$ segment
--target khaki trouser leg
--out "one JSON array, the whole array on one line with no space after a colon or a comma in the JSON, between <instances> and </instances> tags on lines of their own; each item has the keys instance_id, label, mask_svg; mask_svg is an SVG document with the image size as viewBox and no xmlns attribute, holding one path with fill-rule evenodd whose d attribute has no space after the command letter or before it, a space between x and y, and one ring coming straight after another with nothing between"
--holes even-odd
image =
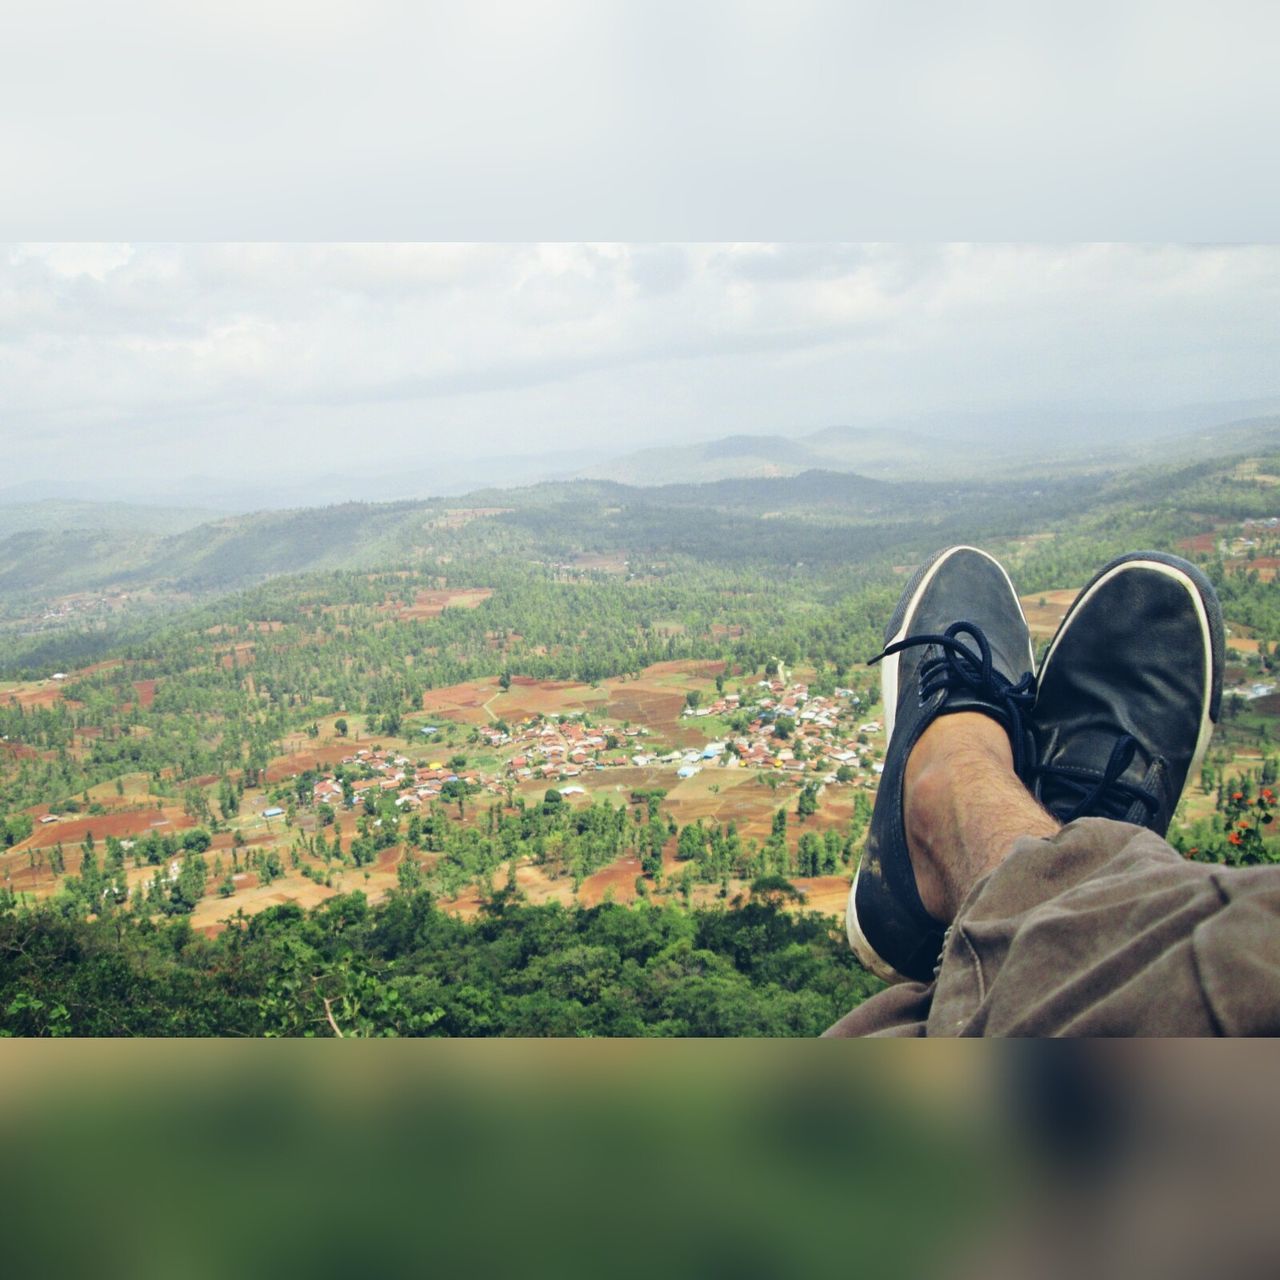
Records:
<instances>
[{"instance_id":1,"label":"khaki trouser leg","mask_svg":"<svg viewBox=\"0 0 1280 1280\"><path fill-rule=\"evenodd\" d=\"M1102 819L1080 819L1049 839L1020 838L1000 867L973 887L947 937L937 981L931 984L905 983L868 1000L831 1028L827 1035L1151 1035L1280 1034L1280 866L1237 869L1188 862L1160 838L1142 828Z\"/></svg>"}]
</instances>

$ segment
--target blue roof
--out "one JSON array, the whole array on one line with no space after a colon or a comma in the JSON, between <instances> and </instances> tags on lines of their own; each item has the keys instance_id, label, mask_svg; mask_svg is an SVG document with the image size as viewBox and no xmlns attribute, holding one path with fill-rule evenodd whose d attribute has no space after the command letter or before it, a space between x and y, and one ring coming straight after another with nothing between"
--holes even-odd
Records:
<instances>
[{"instance_id":1,"label":"blue roof","mask_svg":"<svg viewBox=\"0 0 1280 1280\"><path fill-rule=\"evenodd\" d=\"M272 807L263 811L263 816L268 818L281 815L286 811L280 807Z\"/></svg>"}]
</instances>

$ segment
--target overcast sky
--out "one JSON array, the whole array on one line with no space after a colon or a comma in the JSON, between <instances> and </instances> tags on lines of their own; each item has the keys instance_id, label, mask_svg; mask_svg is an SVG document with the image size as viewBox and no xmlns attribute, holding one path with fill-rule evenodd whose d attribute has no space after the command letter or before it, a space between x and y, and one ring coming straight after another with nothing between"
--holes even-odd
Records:
<instances>
[{"instance_id":1,"label":"overcast sky","mask_svg":"<svg viewBox=\"0 0 1280 1280\"><path fill-rule=\"evenodd\" d=\"M286 468L296 474L419 467L431 459L588 450L604 453L741 432L794 432L900 414L1068 406L1155 408L1276 396L1280 253L1277 247L710 245L20 245L0 248L0 417L8 478L240 474L245 468Z\"/></svg>"}]
</instances>

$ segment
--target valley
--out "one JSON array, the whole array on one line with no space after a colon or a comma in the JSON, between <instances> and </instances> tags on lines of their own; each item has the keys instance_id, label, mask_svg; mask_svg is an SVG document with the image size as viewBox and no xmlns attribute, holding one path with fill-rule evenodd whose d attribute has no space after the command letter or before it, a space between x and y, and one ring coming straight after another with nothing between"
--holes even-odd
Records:
<instances>
[{"instance_id":1,"label":"valley","mask_svg":"<svg viewBox=\"0 0 1280 1280\"><path fill-rule=\"evenodd\" d=\"M640 489L594 480L441 499L220 518L188 529L29 530L0 541L0 919L36 918L61 931L112 929L144 958L171 936L179 972L206 994L180 1017L157 988L148 1015L200 1035L203 1017L313 1031L339 994L355 1024L401 1033L692 1034L722 1018L739 1033L809 1034L877 984L849 955L839 922L875 796L885 746L877 669L866 666L907 575L938 544L974 540L1010 565L1036 643L1043 647L1091 571L1115 553L1144 545L1190 555L1218 585L1228 625L1227 699L1203 772L1190 783L1170 839L1189 856L1223 862L1279 858L1268 796L1277 774L1275 645L1280 639L1280 455L1260 450L1189 462L914 484L820 471ZM531 989L516 969L489 972L486 948L541 936L553 929L538 966L591 964L600 995L586 1001L569 969ZM430 997L367 949L405 911L430 935ZM306 946L313 974L268 1014L264 984L286 982L288 938ZM265 965L253 1012L222 989L246 947ZM674 972L705 995L718 982L726 1005L718 1015L675 1003ZM744 929L771 939L753 960L733 941ZM635 929L635 952L600 936ZM477 1022L473 987L495 1010ZM395 990L399 1013L370 1012ZM350 930L372 931L353 953Z\"/></svg>"}]
</instances>

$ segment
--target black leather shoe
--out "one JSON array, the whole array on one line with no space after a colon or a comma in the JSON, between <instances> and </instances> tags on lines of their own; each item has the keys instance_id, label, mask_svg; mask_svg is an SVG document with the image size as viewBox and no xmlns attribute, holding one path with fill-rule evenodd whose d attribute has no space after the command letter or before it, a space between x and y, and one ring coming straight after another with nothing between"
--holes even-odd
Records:
<instances>
[{"instance_id":1,"label":"black leather shoe","mask_svg":"<svg viewBox=\"0 0 1280 1280\"><path fill-rule=\"evenodd\" d=\"M908 755L923 732L941 715L964 711L977 711L996 719L1010 735L1015 769L1026 783L1036 765L1028 718L1034 699L1034 657L1022 609L1005 570L992 557L972 547L948 547L924 564L908 585L887 630L881 670L887 746L883 771L862 859L849 899L845 922L850 943L863 965L887 981L930 980L939 959L945 928L923 908L909 857L903 817L903 782Z\"/></svg>"},{"instance_id":2,"label":"black leather shoe","mask_svg":"<svg viewBox=\"0 0 1280 1280\"><path fill-rule=\"evenodd\" d=\"M1200 570L1176 556L1142 551L1119 558L1102 569L1082 591L1062 621L1043 664L1033 718L1039 762L1034 790L1041 803L1063 824L1085 816L1106 817L1142 825L1164 836L1190 774L1200 764L1221 710L1224 647L1221 609L1213 588Z\"/></svg>"}]
</instances>

